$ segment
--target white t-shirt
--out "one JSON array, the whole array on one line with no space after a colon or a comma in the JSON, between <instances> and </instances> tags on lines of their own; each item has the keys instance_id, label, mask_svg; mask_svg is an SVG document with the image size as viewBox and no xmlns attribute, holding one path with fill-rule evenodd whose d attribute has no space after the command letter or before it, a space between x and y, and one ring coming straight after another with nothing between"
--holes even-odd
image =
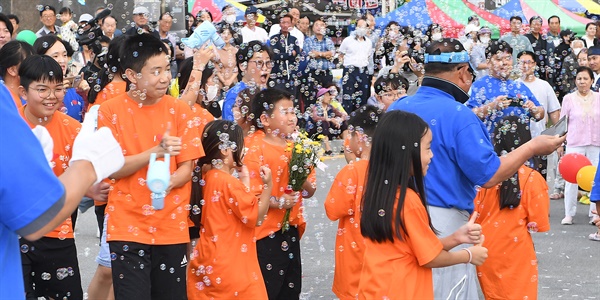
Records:
<instances>
[{"instance_id":1,"label":"white t-shirt","mask_svg":"<svg viewBox=\"0 0 600 300\"><path fill-rule=\"evenodd\" d=\"M345 38L339 48L339 52L344 55L343 59L343 63L344 67L352 66L359 67L367 67L371 58L373 54L373 49L372 44L370 40L366 38L363 40L359 40L353 35Z\"/></svg>"},{"instance_id":2,"label":"white t-shirt","mask_svg":"<svg viewBox=\"0 0 600 300\"><path fill-rule=\"evenodd\" d=\"M297 43L301 50L303 49L303 45L305 37L303 33L298 29L295 26L289 33L297 39ZM281 28L279 24L274 24L270 29L269 34L269 38L275 35L280 33Z\"/></svg>"},{"instance_id":3,"label":"white t-shirt","mask_svg":"<svg viewBox=\"0 0 600 300\"><path fill-rule=\"evenodd\" d=\"M594 46L594 38L591 38L591 39L586 35L585 35L581 38L584 40L585 40L587 48L591 48L590 47Z\"/></svg>"},{"instance_id":4,"label":"white t-shirt","mask_svg":"<svg viewBox=\"0 0 600 300\"><path fill-rule=\"evenodd\" d=\"M545 111L544 118L539 121L530 121L530 129L532 137L533 138L540 135L542 131L546 129L546 126L548 118L548 114L556 111L561 109L560 104L553 89L547 81L537 78L532 82L525 82L521 79L516 80L522 82L529 88Z\"/></svg>"},{"instance_id":5,"label":"white t-shirt","mask_svg":"<svg viewBox=\"0 0 600 300\"><path fill-rule=\"evenodd\" d=\"M269 37L265 29L262 28L257 26L254 27L254 31L246 26L244 26L241 30L242 35L243 39L242 43L248 43L255 40L259 41L262 43L266 43L269 38Z\"/></svg>"}]
</instances>

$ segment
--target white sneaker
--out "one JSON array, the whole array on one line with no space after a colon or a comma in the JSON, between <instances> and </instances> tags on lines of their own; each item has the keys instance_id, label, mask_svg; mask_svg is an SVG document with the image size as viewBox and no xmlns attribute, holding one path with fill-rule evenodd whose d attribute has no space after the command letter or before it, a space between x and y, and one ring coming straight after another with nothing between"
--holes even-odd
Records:
<instances>
[{"instance_id":1,"label":"white sneaker","mask_svg":"<svg viewBox=\"0 0 600 300\"><path fill-rule=\"evenodd\" d=\"M97 230L96 237L99 238L100 238L100 231L98 227Z\"/></svg>"},{"instance_id":2,"label":"white sneaker","mask_svg":"<svg viewBox=\"0 0 600 300\"><path fill-rule=\"evenodd\" d=\"M566 217L562 219L561 224L564 225L572 225L573 223L572 217L570 216L566 216Z\"/></svg>"}]
</instances>

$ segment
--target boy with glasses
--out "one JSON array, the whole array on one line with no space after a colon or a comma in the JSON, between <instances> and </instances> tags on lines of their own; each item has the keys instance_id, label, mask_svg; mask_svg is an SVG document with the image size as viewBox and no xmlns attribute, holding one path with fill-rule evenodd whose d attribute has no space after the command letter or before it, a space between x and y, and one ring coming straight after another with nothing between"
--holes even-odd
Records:
<instances>
[{"instance_id":1,"label":"boy with glasses","mask_svg":"<svg viewBox=\"0 0 600 300\"><path fill-rule=\"evenodd\" d=\"M272 59L273 55L270 49L265 45L258 41L251 41L250 43L241 45L237 55L237 64L241 75L241 79L238 83L228 90L223 103L222 116L224 120L234 121L233 109L238 93L248 87L253 86L260 89L266 88L273 65Z\"/></svg>"}]
</instances>

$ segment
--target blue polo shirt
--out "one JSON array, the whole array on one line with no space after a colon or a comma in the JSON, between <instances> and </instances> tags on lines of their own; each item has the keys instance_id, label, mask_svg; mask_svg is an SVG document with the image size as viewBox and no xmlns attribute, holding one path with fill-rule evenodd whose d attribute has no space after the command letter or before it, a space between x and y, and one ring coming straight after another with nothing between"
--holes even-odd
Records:
<instances>
[{"instance_id":1,"label":"blue polo shirt","mask_svg":"<svg viewBox=\"0 0 600 300\"><path fill-rule=\"evenodd\" d=\"M227 91L223 104L222 113L222 120L234 121L233 113L232 110L236 99L239 92L243 90L247 87L246 82L240 81L235 85Z\"/></svg>"},{"instance_id":2,"label":"blue polo shirt","mask_svg":"<svg viewBox=\"0 0 600 300\"><path fill-rule=\"evenodd\" d=\"M33 134L31 130L19 114L10 93L3 84L0 84L0 143L0 154L0 283L0 299L25 299L18 235L26 236L37 231L49 222L64 205L64 188L52 171L45 157L39 142ZM34 179L30 174L36 174Z\"/></svg>"},{"instance_id":3,"label":"blue polo shirt","mask_svg":"<svg viewBox=\"0 0 600 300\"><path fill-rule=\"evenodd\" d=\"M595 176L591 193L589 197L591 201L595 202L599 202L600 200L600 170L597 170ZM599 156L599 160L600 162L600 158Z\"/></svg>"},{"instance_id":4,"label":"blue polo shirt","mask_svg":"<svg viewBox=\"0 0 600 300\"><path fill-rule=\"evenodd\" d=\"M488 182L500 167L500 160L494 151L485 127L478 117L466 106L454 99L467 101L468 95L455 85L447 81L431 77L425 77L421 86L414 95L405 97L394 102L388 110L402 110L416 114L428 123L433 137L431 148L433 155L425 180L428 204L433 206L447 208L455 208L472 212L474 207L473 200L477 193L476 186L481 186Z\"/></svg>"},{"instance_id":5,"label":"blue polo shirt","mask_svg":"<svg viewBox=\"0 0 600 300\"><path fill-rule=\"evenodd\" d=\"M530 99L536 106L540 106L540 104L531 91L523 82L510 80L503 80L494 77L488 75L476 80L472 85L470 99L466 103L467 107L471 109L493 102L497 97L506 95L510 98L518 98L523 99L523 103ZM532 116L529 111L522 107L509 107L495 112L485 118L484 123L491 137L495 129L496 124L502 120L505 116L519 116L526 119L530 119ZM524 120L524 122L528 122L528 120Z\"/></svg>"},{"instance_id":6,"label":"blue polo shirt","mask_svg":"<svg viewBox=\"0 0 600 300\"><path fill-rule=\"evenodd\" d=\"M81 123L83 120L83 111L84 101L82 97L77 93L75 87L67 89L63 100L64 106L66 110L66 114L75 119Z\"/></svg>"}]
</instances>

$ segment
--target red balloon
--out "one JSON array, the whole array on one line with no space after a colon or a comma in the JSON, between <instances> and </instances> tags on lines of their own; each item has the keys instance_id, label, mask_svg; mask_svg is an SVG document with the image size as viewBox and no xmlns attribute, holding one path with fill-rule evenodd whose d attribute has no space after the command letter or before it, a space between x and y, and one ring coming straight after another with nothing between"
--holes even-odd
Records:
<instances>
[{"instance_id":1,"label":"red balloon","mask_svg":"<svg viewBox=\"0 0 600 300\"><path fill-rule=\"evenodd\" d=\"M587 166L592 165L591 162L585 155L576 153L570 153L563 156L559 162L559 171L563 178L568 182L572 183L577 184L577 174L581 168Z\"/></svg>"}]
</instances>

